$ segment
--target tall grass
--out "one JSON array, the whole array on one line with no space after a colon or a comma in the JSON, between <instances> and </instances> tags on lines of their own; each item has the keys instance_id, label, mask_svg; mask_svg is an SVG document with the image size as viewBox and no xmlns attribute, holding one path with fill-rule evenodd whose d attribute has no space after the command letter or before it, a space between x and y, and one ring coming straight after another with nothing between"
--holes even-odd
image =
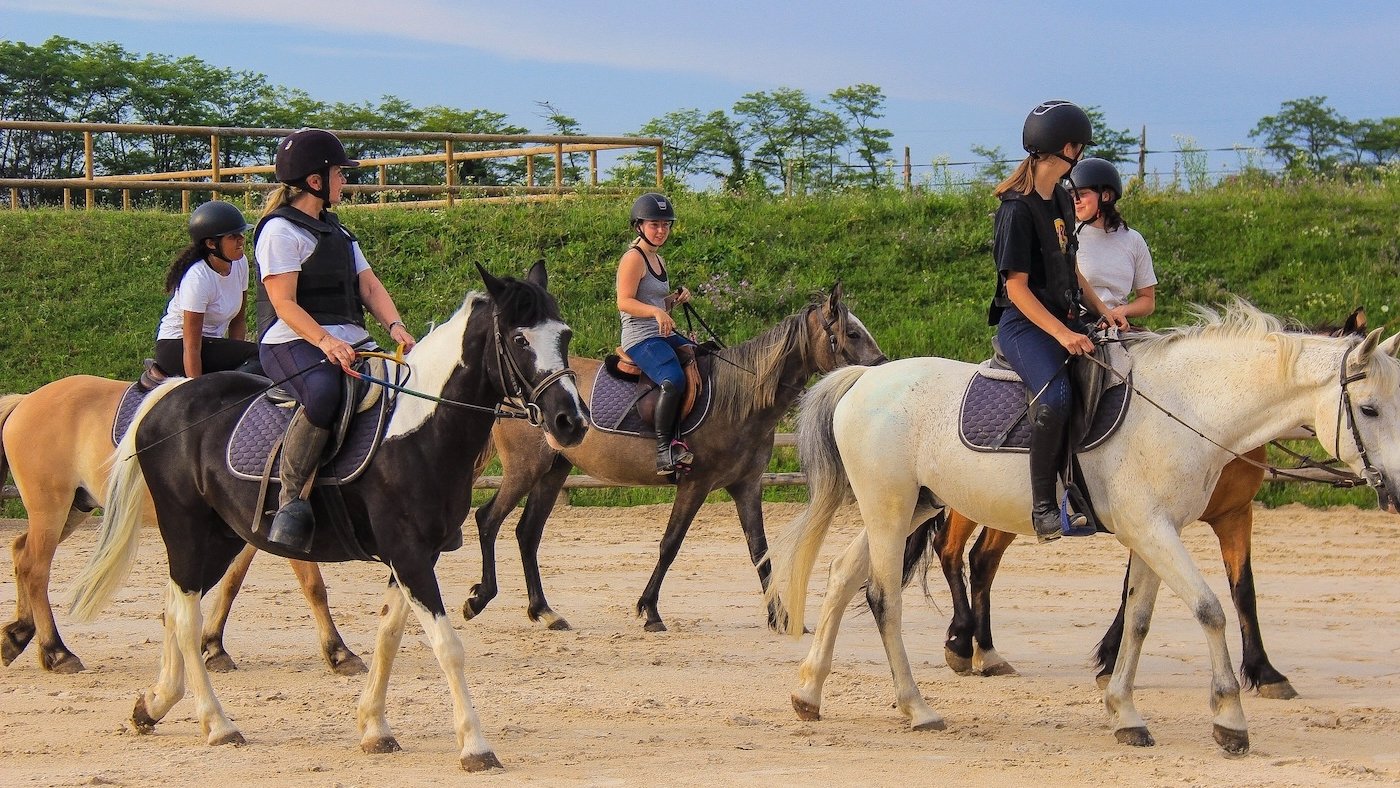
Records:
<instances>
[{"instance_id":1,"label":"tall grass","mask_svg":"<svg viewBox=\"0 0 1400 788\"><path fill-rule=\"evenodd\" d=\"M841 280L850 303L890 356L937 355L972 361L987 356L986 305L992 291L991 217L996 201L985 188L941 191L850 193L784 199L713 194L678 194L679 225L665 251L675 281L690 286L707 321L727 344L752 336L801 307L811 295ZM1152 247L1159 279L1158 313L1145 322L1155 328L1184 321L1189 302L1218 303L1238 294L1267 310L1309 324L1338 322L1354 305L1367 305L1374 326L1389 320L1400 290L1400 177L1371 183L1229 184L1190 193L1142 190L1127 195L1122 211ZM75 372L132 379L152 349L156 324L164 304L163 271L185 240L184 216L152 212L51 210L0 212L0 391L26 391ZM447 210L342 210L412 329L420 334L456 309L467 291L480 288L476 261L498 275L522 275L535 259L545 259L563 312L575 330L574 352L597 357L616 346L619 323L613 298L614 265L631 237L626 221L629 198L586 195L550 203L466 204ZM669 500L669 490L573 491L569 497L579 503ZM1286 485L1269 502L1332 500L1332 493L1314 485ZM1348 502L1365 503L1365 493L1350 492ZM774 470L792 470L792 461L777 460ZM773 497L792 497L794 490L771 490Z\"/></svg>"}]
</instances>

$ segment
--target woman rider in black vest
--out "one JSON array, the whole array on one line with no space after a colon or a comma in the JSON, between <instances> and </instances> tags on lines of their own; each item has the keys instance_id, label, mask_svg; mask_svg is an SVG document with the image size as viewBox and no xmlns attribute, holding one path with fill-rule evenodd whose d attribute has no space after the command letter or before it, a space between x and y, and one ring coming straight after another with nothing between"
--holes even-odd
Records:
<instances>
[{"instance_id":1,"label":"woman rider in black vest","mask_svg":"<svg viewBox=\"0 0 1400 788\"><path fill-rule=\"evenodd\" d=\"M1001 202L994 220L994 255L998 272L998 290L989 311L989 323L997 326L997 337L1003 353L1031 393L1030 473L1033 503L1031 517L1039 542L1052 541L1061 535L1059 507L1056 501L1057 474L1064 461L1073 393L1066 369L1068 356L1092 353L1093 343L1084 332L1079 313L1081 302L1091 313L1119 328L1127 328L1126 319L1112 315L1079 273L1075 261L1074 211L1070 195L1060 183L1092 141L1092 123L1083 109L1067 101L1048 101L1034 108L1023 125L1023 146L1029 155L995 191Z\"/></svg>"},{"instance_id":2,"label":"woman rider in black vest","mask_svg":"<svg viewBox=\"0 0 1400 788\"><path fill-rule=\"evenodd\" d=\"M302 406L289 426L281 452L279 509L268 532L268 540L298 552L310 551L315 520L304 496L320 463L341 398L345 377L338 365L347 369L356 357L355 345L369 340L363 315L367 308L388 331L392 339L410 350L416 341L406 329L392 298L370 267L354 237L329 209L340 202L346 180L343 168L357 166L334 133L318 129L300 129L281 140L275 157L275 177L283 184L270 198L255 232L255 254L260 271L257 308L263 369L276 381L291 376L286 383Z\"/></svg>"}]
</instances>

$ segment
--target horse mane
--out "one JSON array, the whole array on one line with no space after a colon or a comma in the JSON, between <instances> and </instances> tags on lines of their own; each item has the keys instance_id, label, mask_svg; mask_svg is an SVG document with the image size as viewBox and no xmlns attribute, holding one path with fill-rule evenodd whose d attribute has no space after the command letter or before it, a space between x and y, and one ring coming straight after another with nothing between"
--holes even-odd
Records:
<instances>
[{"instance_id":1,"label":"horse mane","mask_svg":"<svg viewBox=\"0 0 1400 788\"><path fill-rule=\"evenodd\" d=\"M550 320L562 321L555 299L543 288L528 281L507 276L500 279L504 287L500 296L495 302L496 308L508 325L531 326Z\"/></svg>"},{"instance_id":2,"label":"horse mane","mask_svg":"<svg viewBox=\"0 0 1400 788\"><path fill-rule=\"evenodd\" d=\"M794 350L802 355L804 362L810 346L808 316L821 306L821 301L815 300L797 312L788 316L767 331L738 345L716 351L719 361L712 366L713 406L718 412L738 416L771 406L775 400L781 383L781 366Z\"/></svg>"}]
</instances>

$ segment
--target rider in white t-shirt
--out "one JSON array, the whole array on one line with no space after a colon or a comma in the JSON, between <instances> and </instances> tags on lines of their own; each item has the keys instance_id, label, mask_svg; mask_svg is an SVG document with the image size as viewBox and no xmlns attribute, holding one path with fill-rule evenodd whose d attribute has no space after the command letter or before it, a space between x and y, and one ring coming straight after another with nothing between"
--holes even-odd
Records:
<instances>
[{"instance_id":1,"label":"rider in white t-shirt","mask_svg":"<svg viewBox=\"0 0 1400 788\"><path fill-rule=\"evenodd\" d=\"M1117 204L1123 193L1122 178L1112 163L1100 158L1086 158L1075 165L1069 177L1072 182L1079 245L1077 258L1080 271L1112 313L1127 319L1149 315L1154 311L1156 278L1149 249L1141 234L1128 226L1117 209Z\"/></svg>"},{"instance_id":2,"label":"rider in white t-shirt","mask_svg":"<svg viewBox=\"0 0 1400 788\"><path fill-rule=\"evenodd\" d=\"M246 293L249 287L248 262L244 254L246 230L250 227L237 207L225 201L210 201L199 206L191 213L187 227L192 242L183 249L167 271L165 286L171 297L156 333L155 362L166 375L198 376L204 373L236 369L260 373L257 344L246 341Z\"/></svg>"}]
</instances>

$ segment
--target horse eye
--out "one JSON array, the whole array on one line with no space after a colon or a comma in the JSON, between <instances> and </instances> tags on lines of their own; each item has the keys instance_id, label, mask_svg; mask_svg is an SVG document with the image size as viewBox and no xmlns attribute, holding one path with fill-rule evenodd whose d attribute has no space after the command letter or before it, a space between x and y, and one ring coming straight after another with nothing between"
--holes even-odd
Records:
<instances>
[{"instance_id":1,"label":"horse eye","mask_svg":"<svg viewBox=\"0 0 1400 788\"><path fill-rule=\"evenodd\" d=\"M529 347L529 340L522 334L518 334L513 337L513 341L520 347Z\"/></svg>"},{"instance_id":2,"label":"horse eye","mask_svg":"<svg viewBox=\"0 0 1400 788\"><path fill-rule=\"evenodd\" d=\"M1378 416L1378 410L1374 405L1366 404L1359 407L1359 409L1363 415L1370 417L1374 417Z\"/></svg>"},{"instance_id":3,"label":"horse eye","mask_svg":"<svg viewBox=\"0 0 1400 788\"><path fill-rule=\"evenodd\" d=\"M846 336L850 339L859 339L859 332L852 330L847 330Z\"/></svg>"}]
</instances>

